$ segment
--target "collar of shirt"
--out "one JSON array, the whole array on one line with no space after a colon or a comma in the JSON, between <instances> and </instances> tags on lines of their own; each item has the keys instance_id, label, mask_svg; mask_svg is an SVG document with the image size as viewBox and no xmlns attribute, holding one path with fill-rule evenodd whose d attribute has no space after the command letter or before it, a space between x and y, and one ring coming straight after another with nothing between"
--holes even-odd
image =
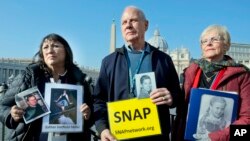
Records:
<instances>
[{"instance_id":1,"label":"collar of shirt","mask_svg":"<svg viewBox=\"0 0 250 141\"><path fill-rule=\"evenodd\" d=\"M132 48L130 44L129 46L126 42L125 44L125 48L126 48L128 52L138 52L136 53L141 52L144 50L137 51ZM150 51L151 51L148 43L146 41L145 44L144 49L146 53L150 53Z\"/></svg>"},{"instance_id":2,"label":"collar of shirt","mask_svg":"<svg viewBox=\"0 0 250 141\"><path fill-rule=\"evenodd\" d=\"M66 79L66 77L65 77L67 73L67 69L63 74L58 74L59 76L59 78L56 82L55 80L52 76L50 79L50 82L53 83L61 83L65 81Z\"/></svg>"}]
</instances>

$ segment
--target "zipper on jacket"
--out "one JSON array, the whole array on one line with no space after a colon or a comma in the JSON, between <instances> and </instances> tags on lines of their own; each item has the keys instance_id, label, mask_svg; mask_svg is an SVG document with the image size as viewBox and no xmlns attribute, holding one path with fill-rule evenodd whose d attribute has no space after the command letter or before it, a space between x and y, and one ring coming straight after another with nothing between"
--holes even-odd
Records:
<instances>
[{"instance_id":1,"label":"zipper on jacket","mask_svg":"<svg viewBox=\"0 0 250 141\"><path fill-rule=\"evenodd\" d=\"M22 141L24 141L24 140L28 133L30 129L31 125L31 123L28 127L28 129L26 133L24 135L22 139Z\"/></svg>"}]
</instances>

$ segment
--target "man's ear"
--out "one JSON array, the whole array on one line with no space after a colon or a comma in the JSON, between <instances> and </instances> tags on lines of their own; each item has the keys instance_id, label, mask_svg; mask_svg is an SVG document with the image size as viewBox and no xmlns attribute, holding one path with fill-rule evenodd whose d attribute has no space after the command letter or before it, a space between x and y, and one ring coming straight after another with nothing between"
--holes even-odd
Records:
<instances>
[{"instance_id":1,"label":"man's ear","mask_svg":"<svg viewBox=\"0 0 250 141\"><path fill-rule=\"evenodd\" d=\"M145 31L149 30L148 29L148 27L149 23L147 19L145 22Z\"/></svg>"}]
</instances>

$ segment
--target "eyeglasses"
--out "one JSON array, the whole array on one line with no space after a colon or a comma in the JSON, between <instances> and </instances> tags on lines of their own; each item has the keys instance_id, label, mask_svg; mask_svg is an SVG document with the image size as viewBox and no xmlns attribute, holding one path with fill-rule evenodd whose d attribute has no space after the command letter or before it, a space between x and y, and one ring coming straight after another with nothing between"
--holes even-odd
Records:
<instances>
[{"instance_id":1,"label":"eyeglasses","mask_svg":"<svg viewBox=\"0 0 250 141\"><path fill-rule=\"evenodd\" d=\"M223 40L224 39L219 36L215 36L217 37L212 37L208 39L205 39L201 40L201 44L204 45L206 45L210 43L219 42Z\"/></svg>"}]
</instances>

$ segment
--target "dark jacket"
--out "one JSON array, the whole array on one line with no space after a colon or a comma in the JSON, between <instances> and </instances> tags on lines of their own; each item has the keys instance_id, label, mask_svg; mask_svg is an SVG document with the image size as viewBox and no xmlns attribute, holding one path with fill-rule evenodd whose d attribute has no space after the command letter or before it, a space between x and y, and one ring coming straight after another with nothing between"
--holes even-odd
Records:
<instances>
[{"instance_id":1,"label":"dark jacket","mask_svg":"<svg viewBox=\"0 0 250 141\"><path fill-rule=\"evenodd\" d=\"M32 64L27 67L25 71L22 75L18 75L13 82L9 87L5 94L2 98L0 102L0 121L6 125L7 127L11 129L9 135L9 141L18 141L22 140L26 141L39 140L39 136L41 132L42 118L38 119L34 121L29 124L25 124L23 120L18 123L16 123L11 119L10 110L13 105L16 105L15 100L15 94L16 94L32 87L37 86L43 97L44 97L45 85L46 82L49 82L50 75L45 71L37 64ZM92 100L90 91L88 83L84 81L86 74L82 73L80 69L74 66L73 66L66 71L68 71L65 77L68 84L79 84L84 86L84 102L87 103L90 108L93 109L92 104ZM90 127L93 123L93 121L86 121L85 124L84 131ZM83 137L83 133L72 133L74 138ZM83 132L86 134L87 136L87 132Z\"/></svg>"},{"instance_id":2,"label":"dark jacket","mask_svg":"<svg viewBox=\"0 0 250 141\"><path fill-rule=\"evenodd\" d=\"M238 116L237 120L232 123L235 124L250 124L250 73L246 71L246 69L242 67L227 67L226 70L218 84L216 90L231 91L237 92L239 95L239 103ZM177 115L173 137L173 140L182 141L184 137L184 136L188 106L189 99L190 95L190 91L194 82L195 77L198 70L199 70L199 66L197 64L193 63L184 71L184 85L185 99L183 96L182 100L184 104L179 105L177 108ZM212 141L225 141L229 140L230 136L230 131L229 127L225 128L225 129L210 133L209 136Z\"/></svg>"},{"instance_id":3,"label":"dark jacket","mask_svg":"<svg viewBox=\"0 0 250 141\"><path fill-rule=\"evenodd\" d=\"M124 99L128 99L129 89L129 77L128 66L126 58L124 52L126 48L123 46L122 48L118 48L115 52L109 55L103 59L101 68L94 92L94 110L95 124L98 132L101 133L105 129L109 129L109 126L107 114L107 109L106 102L110 102ZM173 99L173 103L172 108L176 105L180 91L178 76L170 56L166 54L151 46L150 46L152 62L152 71L155 72L156 82L157 88L161 88L165 87L171 92ZM157 107L159 113L160 123L163 135L167 136L170 131L169 106L165 105L161 105Z\"/></svg>"},{"instance_id":4,"label":"dark jacket","mask_svg":"<svg viewBox=\"0 0 250 141\"><path fill-rule=\"evenodd\" d=\"M29 106L25 109L25 113L24 116L27 121L32 119L33 118L34 118L41 115L45 113L45 112L41 106L41 105L37 103L36 107L33 107Z\"/></svg>"}]
</instances>

